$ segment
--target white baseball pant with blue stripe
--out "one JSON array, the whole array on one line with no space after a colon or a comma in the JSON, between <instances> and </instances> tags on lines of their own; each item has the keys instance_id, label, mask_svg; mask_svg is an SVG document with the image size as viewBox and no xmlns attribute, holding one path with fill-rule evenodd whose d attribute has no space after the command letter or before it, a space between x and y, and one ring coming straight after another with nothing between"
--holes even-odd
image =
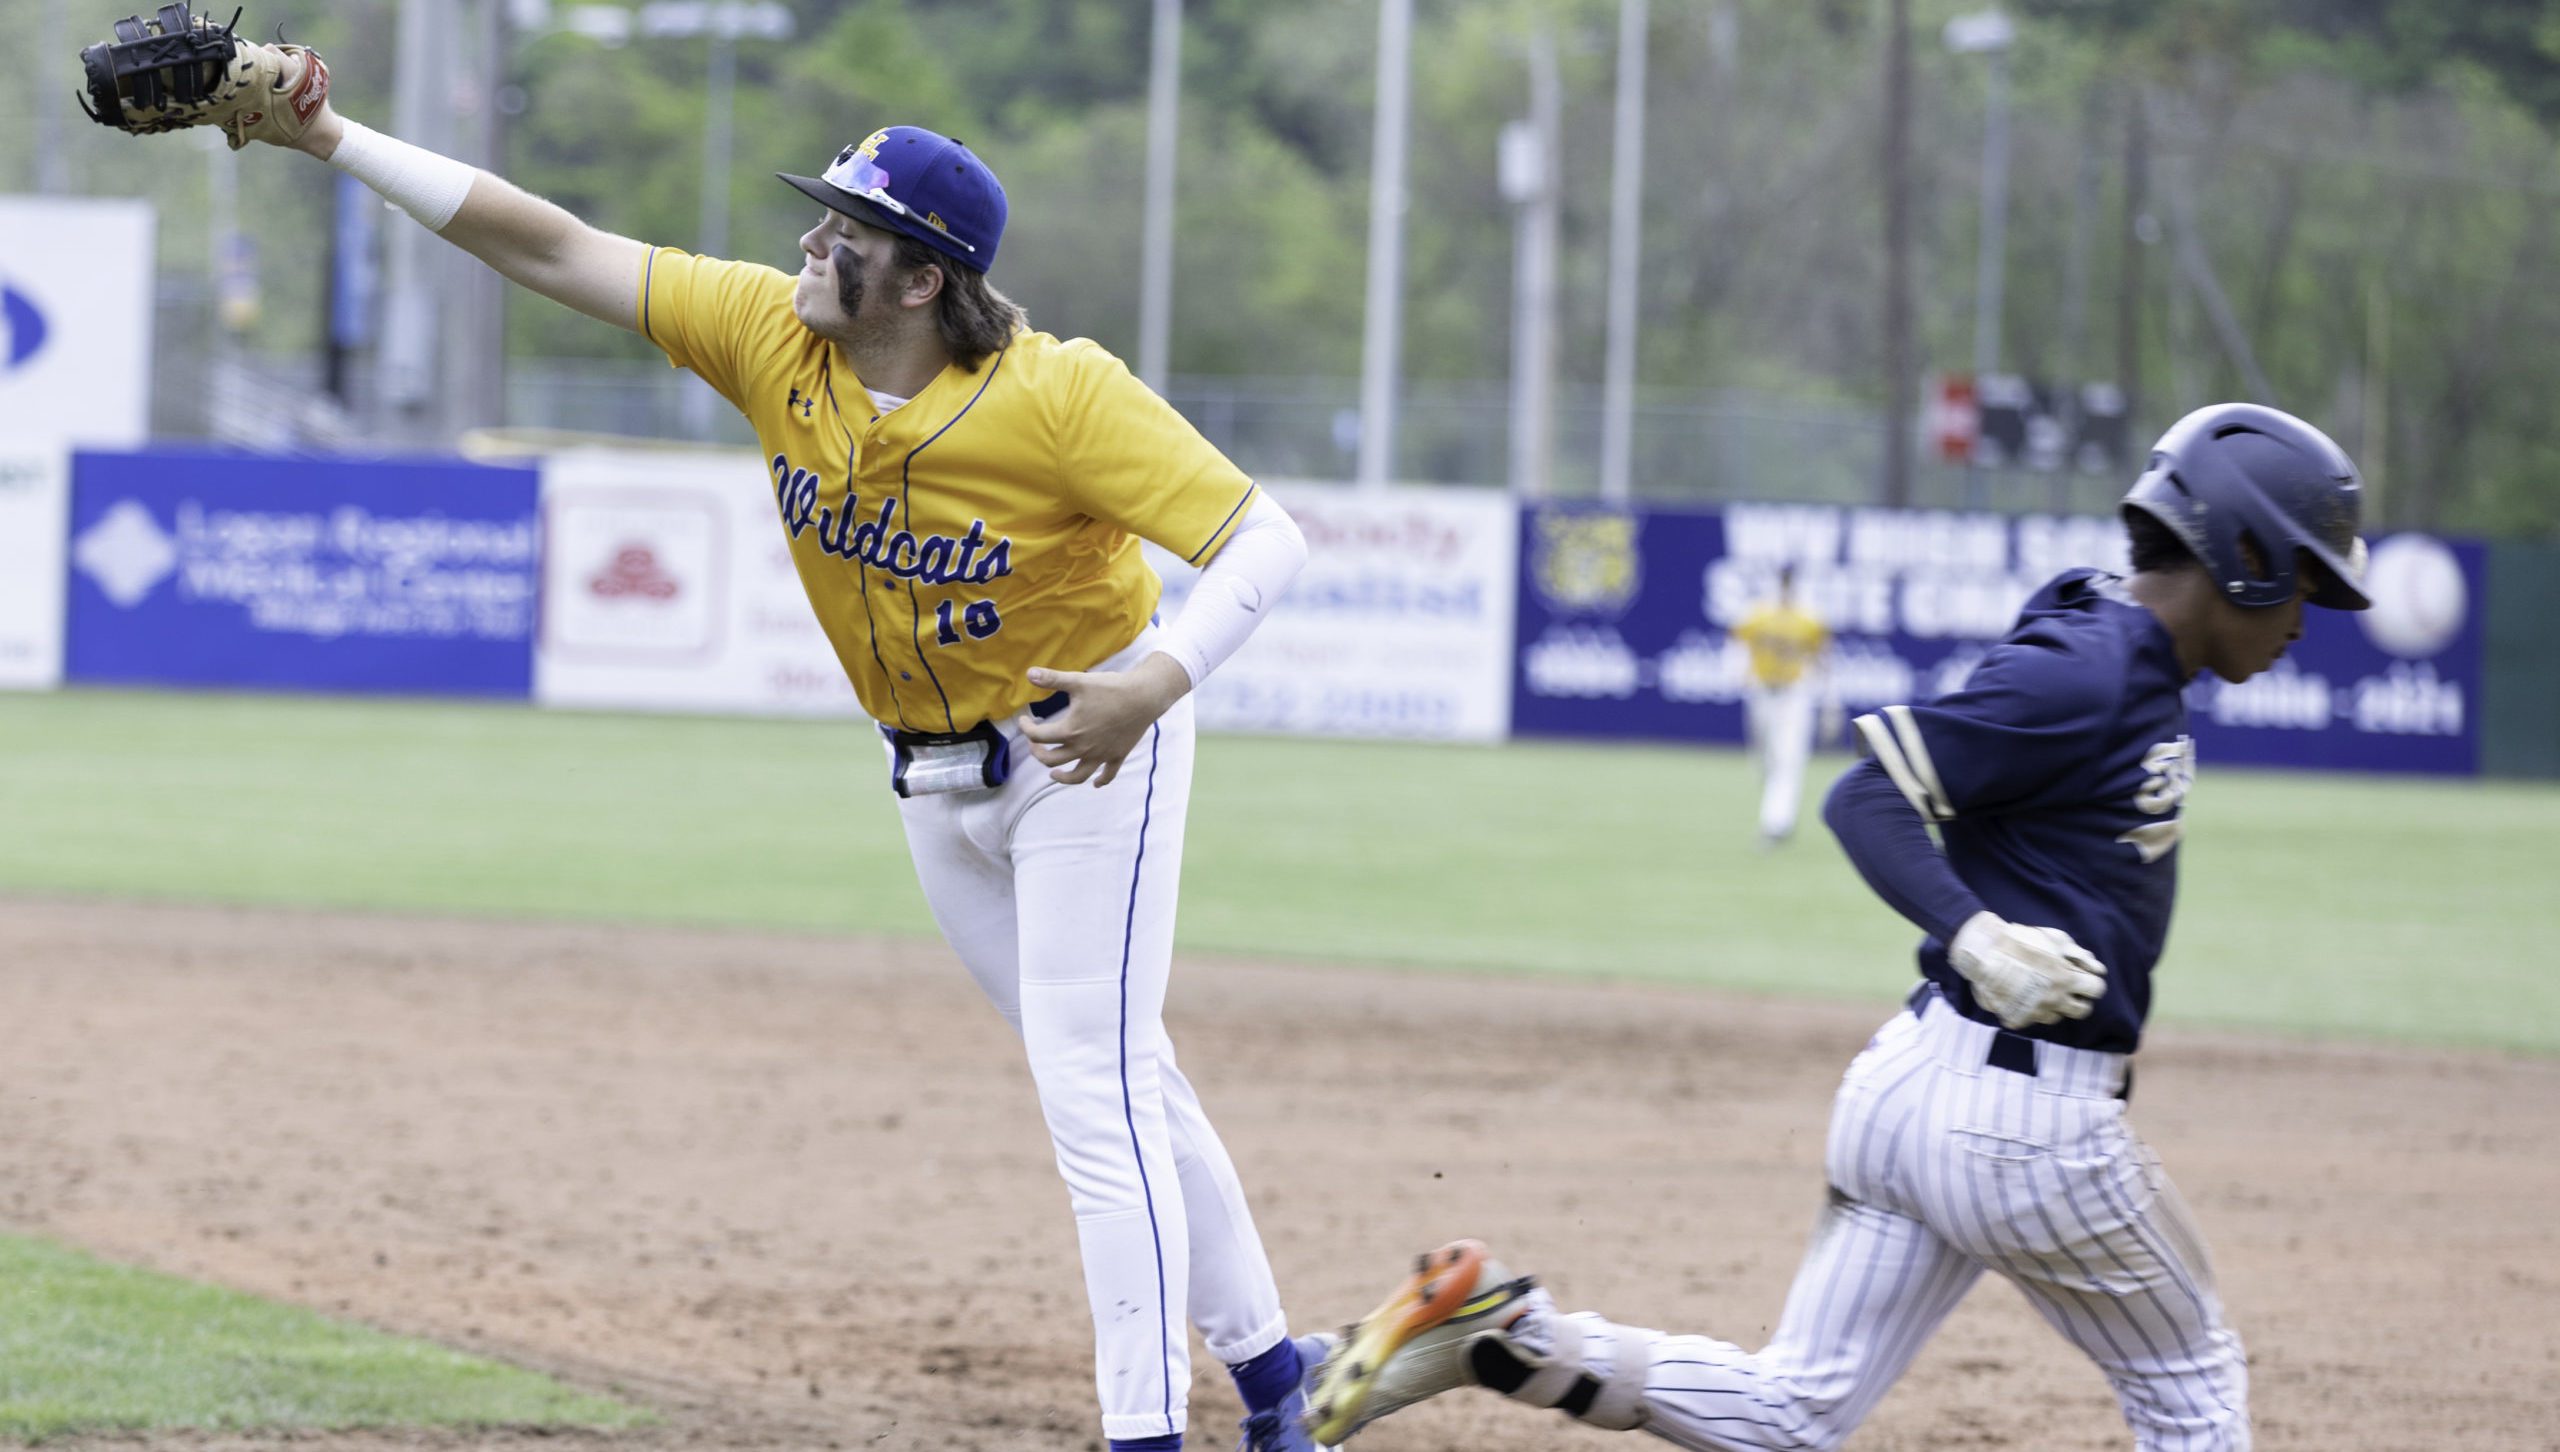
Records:
<instances>
[{"instance_id":1,"label":"white baseball pant with blue stripe","mask_svg":"<svg viewBox=\"0 0 2560 1452\"><path fill-rule=\"evenodd\" d=\"M1986 1268L2012 1281L2052 1326L2099 1364L2143 1452L2244 1452L2250 1445L2244 1348L2227 1325L2189 1213L2123 1115L2127 1057L2035 1043L2033 1077L1989 1063L1996 1029L1964 1019L1926 989L1850 1066L1836 1100L1825 1155L1832 1191L1771 1342L1756 1354L1701 1335L1654 1338L1644 1387L1645 1429L1685 1448L1790 1451L1836 1448L1852 1434ZM1571 1317L1600 1376L1619 1343L1619 1328L1591 1314Z\"/></svg>"},{"instance_id":2,"label":"white baseball pant with blue stripe","mask_svg":"<svg viewBox=\"0 0 2560 1452\"><path fill-rule=\"evenodd\" d=\"M1277 1344L1287 1333L1276 1287L1232 1163L1177 1062L1161 1017L1171 964L1177 893L1194 753L1194 706L1187 696L1160 720L1107 787L1056 784L1005 722L1014 771L1002 788L902 799L900 810L923 891L942 932L988 997L1021 1036L1077 1224L1097 1346L1096 1374L1105 1437L1134 1440L1186 1430L1190 1323L1221 1362L1243 1362ZM1096 670L1123 670L1151 650L1153 631Z\"/></svg>"}]
</instances>

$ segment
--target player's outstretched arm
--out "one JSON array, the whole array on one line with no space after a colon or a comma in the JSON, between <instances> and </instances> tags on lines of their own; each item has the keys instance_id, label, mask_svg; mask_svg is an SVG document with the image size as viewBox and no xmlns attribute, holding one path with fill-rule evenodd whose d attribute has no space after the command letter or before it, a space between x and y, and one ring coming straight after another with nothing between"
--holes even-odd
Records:
<instances>
[{"instance_id":1,"label":"player's outstretched arm","mask_svg":"<svg viewBox=\"0 0 2560 1452\"><path fill-rule=\"evenodd\" d=\"M598 320L637 330L635 303L649 249L642 243L593 228L559 206L526 192L498 176L344 120L324 103L321 113L293 145L353 175L437 233L520 286Z\"/></svg>"},{"instance_id":2,"label":"player's outstretched arm","mask_svg":"<svg viewBox=\"0 0 2560 1452\"><path fill-rule=\"evenodd\" d=\"M595 230L564 211L475 168L343 120L331 103L331 75L323 58L304 46L247 42L233 28L175 4L117 22L112 40L83 48L84 106L100 124L138 135L198 127L218 128L235 151L254 141L308 152L355 176L425 225L529 289L598 319L637 330L636 302L649 251L642 244Z\"/></svg>"}]
</instances>

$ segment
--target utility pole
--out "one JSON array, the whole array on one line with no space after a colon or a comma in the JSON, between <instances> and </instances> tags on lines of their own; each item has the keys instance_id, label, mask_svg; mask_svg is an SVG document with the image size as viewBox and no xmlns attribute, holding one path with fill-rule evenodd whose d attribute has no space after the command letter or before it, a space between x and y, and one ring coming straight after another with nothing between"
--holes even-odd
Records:
<instances>
[{"instance_id":1,"label":"utility pole","mask_svg":"<svg viewBox=\"0 0 2560 1452\"><path fill-rule=\"evenodd\" d=\"M37 98L36 189L44 194L60 194L70 191L63 125L63 105L49 94ZM43 0L37 53L49 66L55 58L69 53L63 37L63 0Z\"/></svg>"},{"instance_id":2,"label":"utility pole","mask_svg":"<svg viewBox=\"0 0 2560 1452\"><path fill-rule=\"evenodd\" d=\"M438 251L443 245L414 222L404 221L386 230L387 287L379 373L377 434L409 444L445 442L437 409L439 322L438 291L445 280ZM451 33L450 0L401 0L396 29L392 134L434 152L450 154L450 112L441 90L450 76L444 52Z\"/></svg>"},{"instance_id":3,"label":"utility pole","mask_svg":"<svg viewBox=\"0 0 2560 1452\"><path fill-rule=\"evenodd\" d=\"M445 313L445 330L440 355L438 443L448 443L468 429L497 426L504 421L504 317L506 282L497 273L447 245L429 242L445 280L440 293ZM506 22L502 0L469 0L458 41L469 53L451 73L469 78L468 85L444 95L449 155L494 173L503 163L496 149L500 134L497 92L505 81Z\"/></svg>"},{"instance_id":4,"label":"utility pole","mask_svg":"<svg viewBox=\"0 0 2560 1452\"><path fill-rule=\"evenodd\" d=\"M1357 481L1365 488L1383 487L1393 472L1401 325L1400 313L1412 0L1381 0L1373 154Z\"/></svg>"},{"instance_id":5,"label":"utility pole","mask_svg":"<svg viewBox=\"0 0 2560 1452\"><path fill-rule=\"evenodd\" d=\"M1152 31L1138 351L1140 377L1161 395L1169 373L1169 346L1175 227L1175 186L1180 98L1180 60L1183 0L1155 0Z\"/></svg>"},{"instance_id":6,"label":"utility pole","mask_svg":"<svg viewBox=\"0 0 2560 1452\"><path fill-rule=\"evenodd\" d=\"M1950 19L1945 30L1945 43L1952 52L1987 55L1985 140L1982 168L1974 354L1974 388L1977 404L1985 397L1986 381L1998 371L2003 295L2009 156L2008 56L2015 39L2015 28L2004 13L1995 9ZM1978 457L1967 478L1967 506L1979 508L1983 502L1983 471Z\"/></svg>"},{"instance_id":7,"label":"utility pole","mask_svg":"<svg viewBox=\"0 0 2560 1452\"><path fill-rule=\"evenodd\" d=\"M1560 83L1555 37L1544 17L1533 22L1528 47L1530 118L1509 124L1502 134L1501 174L1505 196L1515 207L1515 269L1509 469L1510 490L1519 497L1544 498L1552 489L1555 370L1555 316L1560 220Z\"/></svg>"},{"instance_id":8,"label":"utility pole","mask_svg":"<svg viewBox=\"0 0 2560 1452\"><path fill-rule=\"evenodd\" d=\"M1645 89L1649 16L1647 0L1620 0L1616 105L1612 160L1612 199L1600 491L1603 499L1623 503L1631 497L1633 402L1637 352L1637 300L1641 251Z\"/></svg>"},{"instance_id":9,"label":"utility pole","mask_svg":"<svg viewBox=\"0 0 2560 1452\"><path fill-rule=\"evenodd\" d=\"M2141 298L2144 287L2145 253L2153 228L2148 212L2148 141L2145 97L2139 82L2126 86L2126 131L2120 276L2117 304L2118 385L2123 397L2124 415L2129 433L2138 434L2142 426Z\"/></svg>"},{"instance_id":10,"label":"utility pole","mask_svg":"<svg viewBox=\"0 0 2560 1452\"><path fill-rule=\"evenodd\" d=\"M1904 508L1911 503L1911 467L1917 407L1916 376L1913 365L1910 274L1909 131L1911 115L1911 53L1910 0L1892 0L1886 55L1883 179L1885 194L1885 354L1887 407L1885 419L1883 501L1887 507Z\"/></svg>"}]
</instances>

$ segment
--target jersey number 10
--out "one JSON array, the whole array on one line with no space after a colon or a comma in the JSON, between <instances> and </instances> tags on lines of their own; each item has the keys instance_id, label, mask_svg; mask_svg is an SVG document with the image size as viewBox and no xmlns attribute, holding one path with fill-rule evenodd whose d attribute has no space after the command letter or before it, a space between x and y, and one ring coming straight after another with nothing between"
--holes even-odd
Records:
<instances>
[{"instance_id":1,"label":"jersey number 10","mask_svg":"<svg viewBox=\"0 0 2560 1452\"><path fill-rule=\"evenodd\" d=\"M983 600L969 604L960 614L960 627L965 629L970 638L981 640L991 637L1001 629L1001 620L993 601ZM945 600L937 605L937 639L939 645L947 647L961 643L960 630L955 628L953 602Z\"/></svg>"}]
</instances>

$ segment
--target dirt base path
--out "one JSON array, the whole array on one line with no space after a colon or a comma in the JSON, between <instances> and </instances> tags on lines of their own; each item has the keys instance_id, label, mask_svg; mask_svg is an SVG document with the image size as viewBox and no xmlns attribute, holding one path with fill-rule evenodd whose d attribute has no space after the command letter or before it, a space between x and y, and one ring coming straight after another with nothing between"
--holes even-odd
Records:
<instances>
[{"instance_id":1,"label":"dirt base path","mask_svg":"<svg viewBox=\"0 0 2560 1452\"><path fill-rule=\"evenodd\" d=\"M849 1447L974 1452L1096 1448L1088 1331L1070 1219L1016 1045L938 944L0 899L0 1225L531 1365L656 1407L666 1424L595 1446ZM1693 993L1204 961L1178 967L1171 1013L1176 1039L1240 1165L1298 1325L1334 1324L1371 1304L1411 1252L1464 1232L1547 1278L1568 1306L1754 1344L1768 1333L1820 1195L1821 1128L1836 1076L1888 1007L1805 1006ZM2262 1450L2548 1452L2560 1439L2560 1062L2285 1044L2170 1031L2145 1057L2135 1115L2201 1216L2251 1359ZM2127 1447L2104 1383L2000 1284L1981 1287L1853 1444L1862 1449ZM1603 1435L1473 1393L1420 1407L1363 1435L1360 1452L1607 1446ZM1195 1392L1194 1445L1231 1446L1235 1399L1212 1365ZM325 1439L361 1449L476 1445L493 1439L400 1435ZM112 1445L242 1449L312 1440L173 1437Z\"/></svg>"}]
</instances>

